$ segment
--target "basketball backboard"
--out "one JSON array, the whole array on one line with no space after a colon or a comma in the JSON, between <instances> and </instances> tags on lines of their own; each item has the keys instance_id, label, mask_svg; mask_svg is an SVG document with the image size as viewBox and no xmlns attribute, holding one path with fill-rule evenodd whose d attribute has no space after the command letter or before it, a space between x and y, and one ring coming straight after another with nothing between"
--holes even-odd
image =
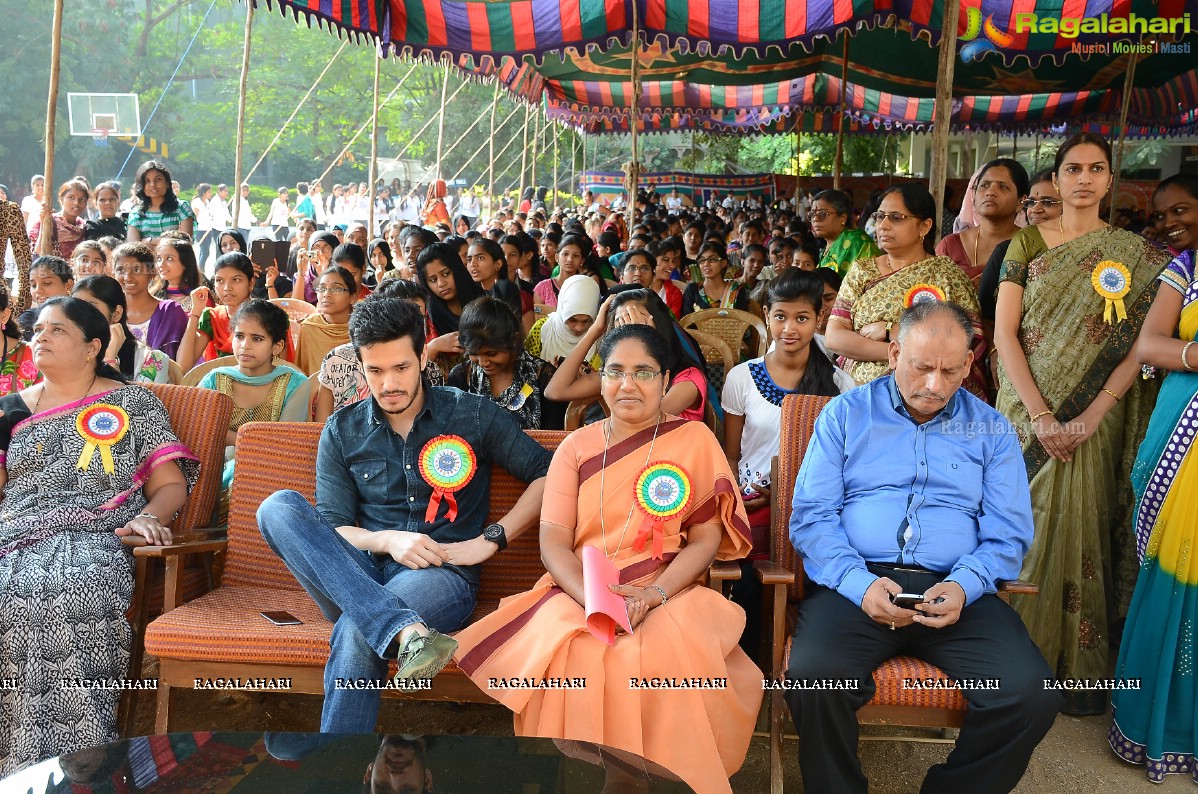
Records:
<instances>
[{"instance_id":1,"label":"basketball backboard","mask_svg":"<svg viewBox=\"0 0 1198 794\"><path fill-rule=\"evenodd\" d=\"M130 93L68 93L68 108L71 136L91 137L99 130L106 130L108 135L119 136L123 135L136 136L141 133L141 126L138 95Z\"/></svg>"}]
</instances>

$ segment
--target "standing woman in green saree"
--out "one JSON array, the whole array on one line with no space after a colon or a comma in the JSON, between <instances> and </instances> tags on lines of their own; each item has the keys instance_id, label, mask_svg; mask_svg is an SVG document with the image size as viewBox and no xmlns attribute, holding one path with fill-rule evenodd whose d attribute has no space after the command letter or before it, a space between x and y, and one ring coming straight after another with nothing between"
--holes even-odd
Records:
<instances>
[{"instance_id":1,"label":"standing woman in green saree","mask_svg":"<svg viewBox=\"0 0 1198 794\"><path fill-rule=\"evenodd\" d=\"M1111 631L1125 614L1137 567L1131 531L1131 467L1154 404L1155 389L1141 378L1133 348L1156 291L1156 278L1171 258L1138 236L1110 226L1100 220L1100 205L1112 182L1110 145L1100 136L1079 132L1058 149L1053 175L1064 209L1057 222L1025 227L1013 237L1001 272L993 339L1000 359L997 407L1012 423L1022 443L1031 489L1036 534L1020 576L1040 584L1040 596L1012 599L1031 635L1060 679L1104 679L1107 675ZM1067 691L1065 712L1078 715L1104 713L1107 699L1103 691Z\"/></svg>"}]
</instances>

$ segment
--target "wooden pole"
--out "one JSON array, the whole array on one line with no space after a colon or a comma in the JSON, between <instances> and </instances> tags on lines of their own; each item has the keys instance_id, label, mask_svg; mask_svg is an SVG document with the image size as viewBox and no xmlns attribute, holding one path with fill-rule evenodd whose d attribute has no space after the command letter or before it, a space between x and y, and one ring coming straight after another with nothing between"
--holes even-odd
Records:
<instances>
[{"instance_id":1,"label":"wooden pole","mask_svg":"<svg viewBox=\"0 0 1198 794\"><path fill-rule=\"evenodd\" d=\"M244 177L247 181L262 163L278 141L289 125L295 118L319 85L328 71L338 58L349 42L348 37L330 60L324 69L276 134L274 138L262 153L259 159Z\"/></svg>"},{"instance_id":2,"label":"wooden pole","mask_svg":"<svg viewBox=\"0 0 1198 794\"><path fill-rule=\"evenodd\" d=\"M833 187L837 189L841 188L841 181L843 162L844 132L844 119L847 106L847 85L849 54L849 33L845 29L842 56L842 64L839 93L840 100L837 115L837 141L834 164Z\"/></svg>"},{"instance_id":3,"label":"wooden pole","mask_svg":"<svg viewBox=\"0 0 1198 794\"><path fill-rule=\"evenodd\" d=\"M351 147L370 124L369 118L359 128L349 141L332 161L316 181L321 183L341 160ZM407 73L401 78L397 84L380 103L380 108L386 105L396 94L415 70L417 64L413 62Z\"/></svg>"},{"instance_id":4,"label":"wooden pole","mask_svg":"<svg viewBox=\"0 0 1198 794\"><path fill-rule=\"evenodd\" d=\"M571 149L571 188L570 195L572 197L578 194L578 167L579 163L578 158L578 150L581 137L574 131Z\"/></svg>"},{"instance_id":5,"label":"wooden pole","mask_svg":"<svg viewBox=\"0 0 1198 794\"><path fill-rule=\"evenodd\" d=\"M554 126L553 149L553 183L552 190L553 196L551 203L554 211L557 207L557 201L559 170L559 140L561 132L560 127Z\"/></svg>"},{"instance_id":6,"label":"wooden pole","mask_svg":"<svg viewBox=\"0 0 1198 794\"><path fill-rule=\"evenodd\" d=\"M59 85L63 0L55 0L53 12L50 74L45 127L44 186L45 205L48 211L42 211L40 215L40 229L36 254L44 255L53 254L54 222L52 217L54 188L53 173L54 167L56 111ZM29 270L18 267L18 284L13 316L26 309L29 301L29 284L27 271L22 278L21 270Z\"/></svg>"},{"instance_id":7,"label":"wooden pole","mask_svg":"<svg viewBox=\"0 0 1198 794\"><path fill-rule=\"evenodd\" d=\"M498 105L493 103L490 125L490 135L488 140L489 152L488 179L488 218L494 217L494 184L495 180L494 165L494 143L496 131L495 122L495 111ZM495 103L497 103L500 95L500 82L497 76L495 79Z\"/></svg>"},{"instance_id":8,"label":"wooden pole","mask_svg":"<svg viewBox=\"0 0 1198 794\"><path fill-rule=\"evenodd\" d=\"M526 186L525 181L527 165L528 141L528 127L531 116L531 105L527 105L525 109L525 122L523 128L523 147L521 155L521 166L520 177L518 181L518 195L515 203L517 211L520 204L523 200Z\"/></svg>"},{"instance_id":9,"label":"wooden pole","mask_svg":"<svg viewBox=\"0 0 1198 794\"><path fill-rule=\"evenodd\" d=\"M951 119L953 82L956 56L957 30L961 5L957 2L946 2L939 49L938 72L932 140L931 188L936 207L936 224L933 229L933 234L938 236L939 230L943 228L944 195L947 176L949 127Z\"/></svg>"},{"instance_id":10,"label":"wooden pole","mask_svg":"<svg viewBox=\"0 0 1198 794\"><path fill-rule=\"evenodd\" d=\"M543 131L541 125L541 115L538 108L538 112L534 114L533 123L532 147L530 155L530 172L529 185L535 190L537 187L537 162L539 154L543 152L541 141Z\"/></svg>"},{"instance_id":11,"label":"wooden pole","mask_svg":"<svg viewBox=\"0 0 1198 794\"><path fill-rule=\"evenodd\" d=\"M642 89L639 64L641 47L639 25L639 2L632 2L632 33L631 37L632 51L630 112L631 156L627 178L626 227L630 235L635 223L635 212L637 200L640 165L638 144L639 106Z\"/></svg>"},{"instance_id":12,"label":"wooden pole","mask_svg":"<svg viewBox=\"0 0 1198 794\"><path fill-rule=\"evenodd\" d=\"M795 128L795 182L793 198L793 205L792 209L796 217L801 196L800 184L801 166L801 147L802 125L804 118L804 111L798 110Z\"/></svg>"},{"instance_id":13,"label":"wooden pole","mask_svg":"<svg viewBox=\"0 0 1198 794\"><path fill-rule=\"evenodd\" d=\"M447 90L450 77L451 61L447 57L445 61L444 76L441 95L441 106L439 115L437 145L436 175L439 179L442 174L442 163L443 147L447 98Z\"/></svg>"},{"instance_id":14,"label":"wooden pole","mask_svg":"<svg viewBox=\"0 0 1198 794\"><path fill-rule=\"evenodd\" d=\"M370 176L368 226L368 239L373 239L376 233L375 220L375 212L377 196L378 166L379 106L379 85L380 79L381 53L376 52L376 56L374 64L372 124L371 157L369 172Z\"/></svg>"},{"instance_id":15,"label":"wooden pole","mask_svg":"<svg viewBox=\"0 0 1198 794\"><path fill-rule=\"evenodd\" d=\"M1117 197L1120 186L1121 173L1127 127L1127 118L1134 87L1134 78L1137 61L1137 52L1132 52L1129 56L1129 62L1125 77L1119 121L1120 132L1116 149L1113 167L1113 179L1109 195L1110 199L1108 222L1114 224L1117 207Z\"/></svg>"},{"instance_id":16,"label":"wooden pole","mask_svg":"<svg viewBox=\"0 0 1198 794\"><path fill-rule=\"evenodd\" d=\"M239 86L238 109L235 148L235 159L233 217L234 228L238 228L241 217L241 184L248 176L243 177L243 156L248 78L254 5L251 1L246 4L247 12L244 28L242 61Z\"/></svg>"},{"instance_id":17,"label":"wooden pole","mask_svg":"<svg viewBox=\"0 0 1198 794\"><path fill-rule=\"evenodd\" d=\"M445 107L452 102L461 91L465 88L468 83L464 80L462 85L451 95L436 115L432 116L411 139L397 155L395 159L399 159L410 147L420 140L423 134L434 121L438 120L444 113Z\"/></svg>"}]
</instances>

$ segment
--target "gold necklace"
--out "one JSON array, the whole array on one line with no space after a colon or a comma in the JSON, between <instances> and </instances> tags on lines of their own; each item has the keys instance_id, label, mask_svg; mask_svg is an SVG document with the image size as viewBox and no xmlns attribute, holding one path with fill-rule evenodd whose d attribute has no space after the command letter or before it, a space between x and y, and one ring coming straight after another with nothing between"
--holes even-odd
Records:
<instances>
[{"instance_id":1,"label":"gold necklace","mask_svg":"<svg viewBox=\"0 0 1198 794\"><path fill-rule=\"evenodd\" d=\"M605 446L601 464L600 491L600 508L601 534L603 541L605 556L612 561L621 548L636 505L635 496L628 513L617 547L613 553L609 551L606 537L604 503L606 462L606 458L609 446L612 421L609 417L605 430ZM651 443L642 469L647 466L651 457L660 426L662 415L659 411Z\"/></svg>"},{"instance_id":2,"label":"gold necklace","mask_svg":"<svg viewBox=\"0 0 1198 794\"><path fill-rule=\"evenodd\" d=\"M972 266L977 269L978 265L978 251L981 234L980 227L978 227L975 237L975 240L973 248L973 255L971 261Z\"/></svg>"}]
</instances>

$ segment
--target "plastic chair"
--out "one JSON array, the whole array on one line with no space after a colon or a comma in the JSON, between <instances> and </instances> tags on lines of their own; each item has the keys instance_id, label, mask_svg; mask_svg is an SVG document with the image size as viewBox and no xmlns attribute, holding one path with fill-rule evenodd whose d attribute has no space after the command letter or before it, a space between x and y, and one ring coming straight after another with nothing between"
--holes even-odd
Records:
<instances>
[{"instance_id":1,"label":"plastic chair","mask_svg":"<svg viewBox=\"0 0 1198 794\"><path fill-rule=\"evenodd\" d=\"M679 321L683 328L689 330L693 329L722 339L732 351L742 352L746 334L753 334L748 348L749 358L764 356L768 348L769 340L767 328L763 320L748 312L732 309L717 308L697 311L687 315Z\"/></svg>"},{"instance_id":2,"label":"plastic chair","mask_svg":"<svg viewBox=\"0 0 1198 794\"><path fill-rule=\"evenodd\" d=\"M175 385L181 385L185 374L180 365L172 359L168 359L168 371L170 384Z\"/></svg>"},{"instance_id":3,"label":"plastic chair","mask_svg":"<svg viewBox=\"0 0 1198 794\"><path fill-rule=\"evenodd\" d=\"M277 298L268 300L269 302L278 306L284 310L292 321L296 323L302 322L305 318L317 312L316 307L311 304L301 300L292 298Z\"/></svg>"},{"instance_id":4,"label":"plastic chair","mask_svg":"<svg viewBox=\"0 0 1198 794\"><path fill-rule=\"evenodd\" d=\"M724 383L729 372L737 363L731 349L723 339L708 333L693 329L688 331L691 336L699 345L706 364L705 370L708 380L718 393L722 393Z\"/></svg>"},{"instance_id":5,"label":"plastic chair","mask_svg":"<svg viewBox=\"0 0 1198 794\"><path fill-rule=\"evenodd\" d=\"M605 416L610 416L610 410L603 398L598 395L589 399L571 401L567 406L564 423L564 430L568 432L579 429L585 422L586 415L591 408L597 405L602 411Z\"/></svg>"}]
</instances>

